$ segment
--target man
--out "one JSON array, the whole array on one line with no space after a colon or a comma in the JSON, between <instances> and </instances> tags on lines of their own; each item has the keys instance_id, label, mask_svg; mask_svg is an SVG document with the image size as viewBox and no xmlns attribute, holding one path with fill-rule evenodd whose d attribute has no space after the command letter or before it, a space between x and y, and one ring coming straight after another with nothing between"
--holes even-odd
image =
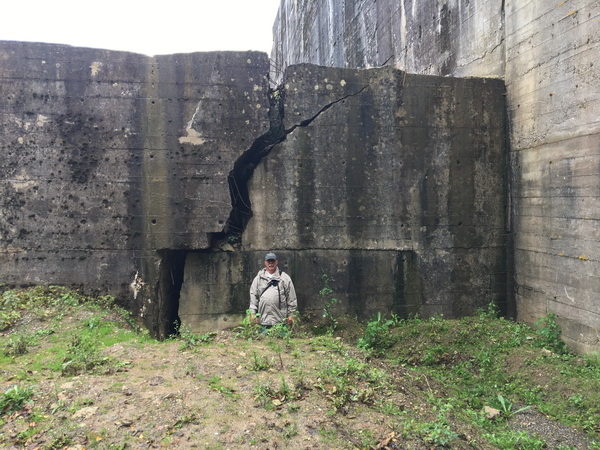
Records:
<instances>
[{"instance_id":1,"label":"man","mask_svg":"<svg viewBox=\"0 0 600 450\"><path fill-rule=\"evenodd\" d=\"M250 309L254 314L258 314L260 317L257 321L263 326L269 328L278 323L285 323L292 324L294 320L297 309L297 299L293 283L289 275L278 269L278 261L275 253L270 252L265 255L264 262L264 268L259 271L252 283L250 290Z\"/></svg>"}]
</instances>

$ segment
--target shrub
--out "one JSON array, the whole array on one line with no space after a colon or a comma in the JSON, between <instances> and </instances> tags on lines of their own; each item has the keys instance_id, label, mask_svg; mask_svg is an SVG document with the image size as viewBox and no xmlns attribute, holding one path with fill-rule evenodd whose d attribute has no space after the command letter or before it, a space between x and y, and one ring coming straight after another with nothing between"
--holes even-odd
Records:
<instances>
[{"instance_id":1,"label":"shrub","mask_svg":"<svg viewBox=\"0 0 600 450\"><path fill-rule=\"evenodd\" d=\"M80 336L74 336L69 344L62 368L62 375L76 375L80 373L88 372L99 366L106 364L108 362L108 358L102 356L90 338L84 338Z\"/></svg>"},{"instance_id":2,"label":"shrub","mask_svg":"<svg viewBox=\"0 0 600 450\"><path fill-rule=\"evenodd\" d=\"M394 324L391 320L383 320L380 313L378 313L377 318L369 322L365 330L364 336L360 338L357 345L361 348L373 351L377 353L393 346L395 342L395 340L390 331L390 327Z\"/></svg>"},{"instance_id":3,"label":"shrub","mask_svg":"<svg viewBox=\"0 0 600 450\"><path fill-rule=\"evenodd\" d=\"M557 316L553 313L551 313L541 318L535 322L537 338L536 342L537 346L548 349L560 354L569 353L565 343L561 339L561 330L560 326L557 322Z\"/></svg>"},{"instance_id":4,"label":"shrub","mask_svg":"<svg viewBox=\"0 0 600 450\"><path fill-rule=\"evenodd\" d=\"M31 337L23 334L16 334L11 336L6 345L3 351L5 356L17 356L22 355L28 352L28 348L31 344Z\"/></svg>"},{"instance_id":5,"label":"shrub","mask_svg":"<svg viewBox=\"0 0 600 450\"><path fill-rule=\"evenodd\" d=\"M26 388L22 388L17 385L14 385L3 393L0 397L0 416L11 412L20 410L28 400L32 397L33 393L30 389Z\"/></svg>"}]
</instances>

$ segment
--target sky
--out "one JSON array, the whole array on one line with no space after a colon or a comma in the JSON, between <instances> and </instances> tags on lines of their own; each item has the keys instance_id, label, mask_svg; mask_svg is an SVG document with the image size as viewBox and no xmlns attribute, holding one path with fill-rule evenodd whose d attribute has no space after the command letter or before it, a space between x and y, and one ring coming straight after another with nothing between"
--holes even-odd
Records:
<instances>
[{"instance_id":1,"label":"sky","mask_svg":"<svg viewBox=\"0 0 600 450\"><path fill-rule=\"evenodd\" d=\"M0 40L30 41L67 44L76 46L128 51L150 55L219 50L258 50L270 53L272 41L272 26L281 0L166 0L162 1L142 0L0 0Z\"/></svg>"}]
</instances>

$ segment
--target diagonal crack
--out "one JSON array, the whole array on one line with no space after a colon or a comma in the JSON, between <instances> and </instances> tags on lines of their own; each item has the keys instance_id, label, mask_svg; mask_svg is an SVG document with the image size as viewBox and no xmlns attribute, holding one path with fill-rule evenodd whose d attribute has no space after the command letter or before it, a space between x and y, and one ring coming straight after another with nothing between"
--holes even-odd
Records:
<instances>
[{"instance_id":1,"label":"diagonal crack","mask_svg":"<svg viewBox=\"0 0 600 450\"><path fill-rule=\"evenodd\" d=\"M362 93L369 85L363 86L360 90L354 93L348 94L332 102L327 104L320 109L317 113L308 119L304 120L290 128L284 131L286 136L292 132L299 127L306 127L320 115L336 104L348 98L356 96Z\"/></svg>"},{"instance_id":2,"label":"diagonal crack","mask_svg":"<svg viewBox=\"0 0 600 450\"><path fill-rule=\"evenodd\" d=\"M270 106L270 127L268 131L256 139L251 145L235 162L233 167L228 176L231 204L231 212L222 232L216 234L217 241L235 244L240 242L242 234L252 214L251 204L249 196L248 183L255 169L262 159L268 155L274 146L284 141L290 133L300 127L307 127L319 116L335 105L347 99L361 94L368 86L367 84L357 91L346 95L321 107L314 115L286 129L283 125L285 92L283 86L269 92Z\"/></svg>"}]
</instances>

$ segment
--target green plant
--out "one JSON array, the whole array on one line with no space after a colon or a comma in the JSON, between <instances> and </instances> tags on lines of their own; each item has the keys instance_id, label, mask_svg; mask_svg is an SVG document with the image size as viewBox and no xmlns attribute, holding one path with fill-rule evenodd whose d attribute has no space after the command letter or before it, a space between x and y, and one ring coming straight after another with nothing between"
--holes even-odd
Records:
<instances>
[{"instance_id":1,"label":"green plant","mask_svg":"<svg viewBox=\"0 0 600 450\"><path fill-rule=\"evenodd\" d=\"M283 436L286 440L290 439L298 435L298 428L296 424L290 423L286 423L283 428L283 433L282 431Z\"/></svg>"},{"instance_id":2,"label":"green plant","mask_svg":"<svg viewBox=\"0 0 600 450\"><path fill-rule=\"evenodd\" d=\"M502 450L514 450L512 449L535 450L545 448L546 446L545 442L536 436L532 436L526 432L510 430L508 431L501 431L493 433L486 433L482 436L489 441L493 445Z\"/></svg>"},{"instance_id":3,"label":"green plant","mask_svg":"<svg viewBox=\"0 0 600 450\"><path fill-rule=\"evenodd\" d=\"M319 336L315 336L310 340L310 344L313 350L322 352L325 351L329 351L343 355L347 353L347 351L340 337L335 337L324 335Z\"/></svg>"},{"instance_id":4,"label":"green plant","mask_svg":"<svg viewBox=\"0 0 600 450\"><path fill-rule=\"evenodd\" d=\"M322 287L319 291L319 296L322 302L322 317L325 322L324 326L327 332L331 334L338 328L339 322L334 313L334 307L340 301L335 297L333 289L330 286L331 279L328 274L323 273L321 276L322 283Z\"/></svg>"},{"instance_id":5,"label":"green plant","mask_svg":"<svg viewBox=\"0 0 600 450\"><path fill-rule=\"evenodd\" d=\"M0 416L11 412L20 410L28 400L30 400L34 393L28 388L23 388L17 385L14 385L4 392L0 397Z\"/></svg>"},{"instance_id":6,"label":"green plant","mask_svg":"<svg viewBox=\"0 0 600 450\"><path fill-rule=\"evenodd\" d=\"M539 347L546 348L555 352L555 353L562 354L569 353L565 343L561 339L561 329L558 323L556 314L551 313L539 319L535 323L537 328L536 332L537 336L537 344Z\"/></svg>"},{"instance_id":7,"label":"green plant","mask_svg":"<svg viewBox=\"0 0 600 450\"><path fill-rule=\"evenodd\" d=\"M94 329L98 328L101 324L102 322L102 318L98 316L94 316L84 321L84 327L88 328L89 329Z\"/></svg>"},{"instance_id":8,"label":"green plant","mask_svg":"<svg viewBox=\"0 0 600 450\"><path fill-rule=\"evenodd\" d=\"M179 328L179 338L182 342L179 350L188 350L194 348L200 344L204 344L212 342L216 338L217 333L213 332L204 333L199 335L194 333L189 326L185 325L181 325Z\"/></svg>"},{"instance_id":9,"label":"green plant","mask_svg":"<svg viewBox=\"0 0 600 450\"><path fill-rule=\"evenodd\" d=\"M506 418L509 418L515 415L525 411L531 409L531 406L527 406L514 410L514 404L507 399L502 396L503 395L498 394L497 397L499 409Z\"/></svg>"},{"instance_id":10,"label":"green plant","mask_svg":"<svg viewBox=\"0 0 600 450\"><path fill-rule=\"evenodd\" d=\"M236 400L238 396L233 389L224 385L220 376L212 376L208 381L210 388L220 393L225 396Z\"/></svg>"},{"instance_id":11,"label":"green plant","mask_svg":"<svg viewBox=\"0 0 600 450\"><path fill-rule=\"evenodd\" d=\"M477 314L480 320L484 320L497 319L499 316L499 308L495 303L491 302L485 306L477 309Z\"/></svg>"},{"instance_id":12,"label":"green plant","mask_svg":"<svg viewBox=\"0 0 600 450\"><path fill-rule=\"evenodd\" d=\"M383 320L380 312L378 313L377 318L369 322L368 323L362 338L360 338L357 345L361 348L372 351L375 353L380 353L384 350L394 346L395 340L390 331L390 327L394 323L390 320Z\"/></svg>"},{"instance_id":13,"label":"green plant","mask_svg":"<svg viewBox=\"0 0 600 450\"><path fill-rule=\"evenodd\" d=\"M281 377L279 386L276 390L270 383L263 383L254 387L254 399L258 402L260 406L268 410L272 410L281 407L285 402L301 398L301 391L295 386L290 386L286 381L284 377Z\"/></svg>"},{"instance_id":14,"label":"green plant","mask_svg":"<svg viewBox=\"0 0 600 450\"><path fill-rule=\"evenodd\" d=\"M21 317L21 313L16 310L4 310L0 312L0 331L4 331L14 325Z\"/></svg>"},{"instance_id":15,"label":"green plant","mask_svg":"<svg viewBox=\"0 0 600 450\"><path fill-rule=\"evenodd\" d=\"M260 355L255 352L253 352L253 353L249 369L255 371L262 371L267 370L271 367L271 363L264 356Z\"/></svg>"},{"instance_id":16,"label":"green plant","mask_svg":"<svg viewBox=\"0 0 600 450\"><path fill-rule=\"evenodd\" d=\"M188 415L185 415L177 420L172 426L171 428L174 429L180 429L184 426L188 424L198 423L198 416L194 413L192 413Z\"/></svg>"},{"instance_id":17,"label":"green plant","mask_svg":"<svg viewBox=\"0 0 600 450\"><path fill-rule=\"evenodd\" d=\"M581 394L573 394L575 395L571 395L568 399L568 402L573 406L577 408L584 408L584 404L583 397Z\"/></svg>"},{"instance_id":18,"label":"green plant","mask_svg":"<svg viewBox=\"0 0 600 450\"><path fill-rule=\"evenodd\" d=\"M441 446L448 446L452 441L458 437L458 434L451 430L450 426L443 420L439 420L433 422L425 423L421 428L420 432L422 439L426 442Z\"/></svg>"},{"instance_id":19,"label":"green plant","mask_svg":"<svg viewBox=\"0 0 600 450\"><path fill-rule=\"evenodd\" d=\"M251 339L256 338L260 335L261 327L257 320L256 320L259 316L255 314L252 310L248 309L243 319L241 324L234 329L238 337L245 339Z\"/></svg>"},{"instance_id":20,"label":"green plant","mask_svg":"<svg viewBox=\"0 0 600 450\"><path fill-rule=\"evenodd\" d=\"M386 401L387 402L382 402L379 406L379 411L382 413L386 415L395 416L401 416L405 414L406 414L403 408L399 406L392 402Z\"/></svg>"},{"instance_id":21,"label":"green plant","mask_svg":"<svg viewBox=\"0 0 600 450\"><path fill-rule=\"evenodd\" d=\"M63 375L76 375L82 373L91 371L98 367L108 363L109 358L102 356L95 344L90 337L75 335L71 340L67 348L67 353L62 366L61 371Z\"/></svg>"},{"instance_id":22,"label":"green plant","mask_svg":"<svg viewBox=\"0 0 600 450\"><path fill-rule=\"evenodd\" d=\"M377 444L377 440L374 435L372 430L366 429L362 429L358 431L357 436L360 443L360 448L369 449L375 448Z\"/></svg>"},{"instance_id":23,"label":"green plant","mask_svg":"<svg viewBox=\"0 0 600 450\"><path fill-rule=\"evenodd\" d=\"M5 356L17 356L22 355L28 352L29 346L33 344L33 340L31 336L24 334L16 334L11 336L5 346L3 352Z\"/></svg>"},{"instance_id":24,"label":"green plant","mask_svg":"<svg viewBox=\"0 0 600 450\"><path fill-rule=\"evenodd\" d=\"M279 323L274 325L266 331L266 336L273 337L281 339L287 339L291 337L291 331L287 324L283 323Z\"/></svg>"},{"instance_id":25,"label":"green plant","mask_svg":"<svg viewBox=\"0 0 600 450\"><path fill-rule=\"evenodd\" d=\"M271 401L272 397L274 397L274 392L270 384L263 383L258 385L254 387L253 392L254 390L254 398L258 403L262 407L266 409L271 410L275 408Z\"/></svg>"}]
</instances>

